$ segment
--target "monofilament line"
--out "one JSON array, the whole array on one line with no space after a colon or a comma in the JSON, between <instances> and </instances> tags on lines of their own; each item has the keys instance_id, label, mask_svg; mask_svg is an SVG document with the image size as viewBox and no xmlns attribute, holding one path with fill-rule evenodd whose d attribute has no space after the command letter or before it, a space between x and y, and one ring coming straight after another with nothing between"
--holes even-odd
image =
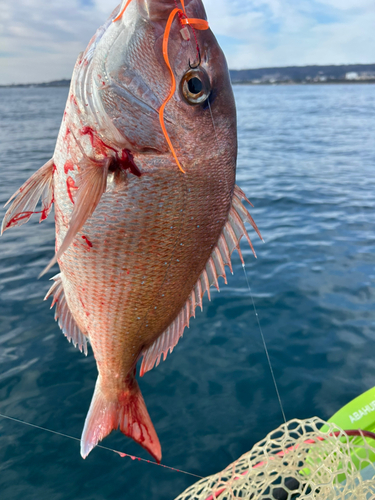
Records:
<instances>
[{"instance_id":1,"label":"monofilament line","mask_svg":"<svg viewBox=\"0 0 375 500\"><path fill-rule=\"evenodd\" d=\"M208 97L207 101L212 122L215 135L217 146L220 147L217 134L215 125L212 112L210 103L210 99Z\"/></svg>"},{"instance_id":2,"label":"monofilament line","mask_svg":"<svg viewBox=\"0 0 375 500\"><path fill-rule=\"evenodd\" d=\"M161 464L145 459L115 450L101 445L97 445L96 447L99 448L116 453L122 457L128 457L132 459L144 462L168 469L175 472L179 472L188 475L201 479L203 479L203 477L186 471L167 466L168 465ZM53 430L19 419L5 415L0 413L0 417L19 423L41 430L60 436L74 440L79 442L81 441L79 438L69 435Z\"/></svg>"},{"instance_id":3,"label":"monofilament line","mask_svg":"<svg viewBox=\"0 0 375 500\"><path fill-rule=\"evenodd\" d=\"M245 276L248 288L251 298L254 311L261 336L264 348L268 362L275 389L279 403L284 423L286 423L286 419L284 410L277 383L274 373L266 342L261 326L259 318L251 290L246 270L245 265L246 264L242 264L243 269Z\"/></svg>"}]
</instances>

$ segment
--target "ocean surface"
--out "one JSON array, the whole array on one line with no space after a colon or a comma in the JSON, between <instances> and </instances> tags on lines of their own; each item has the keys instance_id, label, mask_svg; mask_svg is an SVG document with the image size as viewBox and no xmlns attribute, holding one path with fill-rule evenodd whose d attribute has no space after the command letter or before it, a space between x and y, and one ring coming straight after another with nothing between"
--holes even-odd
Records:
<instances>
[{"instance_id":1,"label":"ocean surface","mask_svg":"<svg viewBox=\"0 0 375 500\"><path fill-rule=\"evenodd\" d=\"M278 384L287 419L319 416L326 419L355 397L375 385L375 94L373 85L305 86L236 86L234 90L238 106L239 150L237 182L253 203L252 214L265 240L264 244L250 231L258 257L254 259L245 241L242 245L250 286ZM163 448L163 464L202 476L218 472L283 422L240 259L234 255L234 274L218 293L213 291L211 303L205 298L204 307L169 358L139 380L142 391ZM69 344L60 331L44 298L54 272L36 280L54 252L53 216L39 225L36 215L28 224L7 231L0 240L0 413L79 438L92 395L97 373L92 351L87 358ZM150 500L173 499L196 479L191 476L96 448L85 461L79 455L79 442L0 417L0 500ZM0 89L0 158L1 166L0 205L52 155L68 91L66 88ZM148 459L147 452L117 431L102 443L107 447Z\"/></svg>"}]
</instances>

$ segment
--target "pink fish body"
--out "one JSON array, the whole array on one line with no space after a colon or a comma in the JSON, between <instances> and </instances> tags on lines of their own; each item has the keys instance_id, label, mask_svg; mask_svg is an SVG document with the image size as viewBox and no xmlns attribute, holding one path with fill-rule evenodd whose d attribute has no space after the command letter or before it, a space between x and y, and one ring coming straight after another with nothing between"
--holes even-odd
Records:
<instances>
[{"instance_id":1,"label":"pink fish body","mask_svg":"<svg viewBox=\"0 0 375 500\"><path fill-rule=\"evenodd\" d=\"M230 256L244 234L250 241L243 223L250 222L259 234L254 221L241 202L246 196L234 185L237 148L235 106L225 59L208 25L201 0L184 0L178 10L174 1L132 0L119 6L93 38L85 52L77 60L65 111L53 158L29 179L19 190L3 221L3 230L27 222L42 196L41 220L46 219L54 202L56 229L56 256L60 269L47 296L52 296L60 326L68 339L86 353L89 339L97 363L98 377L81 439L81 454L85 458L95 445L117 427L150 452L157 461L161 461L161 447L135 377L137 361L142 358L141 375L150 370L172 351L211 285L218 287L218 276L225 278L225 265L231 267Z\"/></svg>"}]
</instances>

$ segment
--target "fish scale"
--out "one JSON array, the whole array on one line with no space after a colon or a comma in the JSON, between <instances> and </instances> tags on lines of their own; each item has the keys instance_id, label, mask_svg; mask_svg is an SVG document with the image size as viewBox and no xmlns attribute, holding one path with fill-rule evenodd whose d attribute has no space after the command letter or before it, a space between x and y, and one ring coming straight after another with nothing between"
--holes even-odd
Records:
<instances>
[{"instance_id":1,"label":"fish scale","mask_svg":"<svg viewBox=\"0 0 375 500\"><path fill-rule=\"evenodd\" d=\"M33 213L40 213L43 221L55 204L56 253L46 270L57 260L60 270L46 298L52 296L59 325L67 339L86 354L89 339L96 360L98 376L92 401L86 419L81 441L81 454L85 458L97 443L117 428L149 451L158 462L161 458L161 447L136 379L136 363L142 357L141 376L150 370L173 350L206 292L210 298L209 286L219 287L219 275L226 281L225 265L231 267L231 254L236 248L243 259L238 242L245 235L252 247L244 223L249 223L260 234L251 216L242 204L246 197L235 184L237 144L235 106L225 59L207 24L201 0L187 0L184 5L184 19L190 20L183 29L197 29L192 35L193 44L183 36L174 1L134 0L115 23L118 8L92 39L86 51L78 57L53 158L37 171L15 194L3 222L2 230L25 223ZM200 60L192 67L197 55L195 43L200 47ZM200 79L202 90L195 93L196 81ZM42 198L42 211L36 212L36 204ZM187 83L194 79L191 89Z\"/></svg>"},{"instance_id":2,"label":"fish scale","mask_svg":"<svg viewBox=\"0 0 375 500\"><path fill-rule=\"evenodd\" d=\"M189 205L181 213L181 199L177 198L174 210L161 212L157 210L150 219L145 219L142 211L130 209L142 205L135 199L119 195L111 198L107 192L98 206L94 215L77 236L78 241L82 234L86 235L93 245L89 253L83 245L71 246L61 259L62 269L68 268L72 283L80 284L80 288L74 286L75 294L66 292L67 299L74 316L78 317L82 313L80 303L76 296L81 294L85 296L85 311L90 313L88 320L83 314L79 325L86 325L83 330L88 332L93 345L96 341L96 334L100 338L103 328L108 329L109 325L102 326L96 313L97 333L92 327L90 320L99 303L103 308L103 323L108 317L119 323L119 328L128 332L124 349L126 350L133 345L131 339L139 330L137 317L143 321L148 314L149 330L142 332L144 345L140 346L136 355L162 333L166 327L176 316L186 301L210 254L210 250L217 240L222 227L217 227L208 244L200 246L206 251L199 253L193 231L197 232L196 221L201 222L201 207L198 203L199 198L191 198ZM140 187L138 192L151 208L156 205L148 191ZM116 283L111 273L116 274L118 269L128 269L130 274L124 276L125 280ZM101 230L100 223L109 212L118 222L113 226L106 223ZM137 238L134 244L122 235L135 233L136 228L145 238ZM126 355L119 350L118 355L120 363L126 364ZM212 223L219 220L217 212L212 212ZM176 189L171 189L173 182L169 180L169 194ZM106 238L108 233L108 243L101 244L101 240ZM165 185L165 176L161 173L161 182ZM118 196L126 203L117 203ZM117 234L118 238L110 238L110 234ZM174 175L180 177L179 173L174 170ZM126 303L126 312L121 306ZM129 371L129 366L125 366L124 371ZM164 204L168 204L168 199L164 198ZM111 256L110 267L107 257ZM161 195L156 191L158 201ZM79 263L85 262L84 269ZM147 283L143 278L147 273ZM158 224L155 230L154 219ZM186 220L190 214L190 222ZM115 332L112 324L111 331Z\"/></svg>"}]
</instances>

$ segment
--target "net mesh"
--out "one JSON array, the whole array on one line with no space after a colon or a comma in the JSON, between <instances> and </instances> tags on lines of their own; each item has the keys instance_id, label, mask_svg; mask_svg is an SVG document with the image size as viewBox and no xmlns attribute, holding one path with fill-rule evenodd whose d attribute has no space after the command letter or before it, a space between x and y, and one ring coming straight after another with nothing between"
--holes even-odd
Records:
<instances>
[{"instance_id":1,"label":"net mesh","mask_svg":"<svg viewBox=\"0 0 375 500\"><path fill-rule=\"evenodd\" d=\"M348 436L345 431L316 417L308 420L292 420L281 426L255 445L251 451L245 454L221 472L203 479L190 487L174 500L227 500L238 499L271 500L313 499L326 500L375 500L375 467L374 463L375 441L361 437Z\"/></svg>"}]
</instances>

